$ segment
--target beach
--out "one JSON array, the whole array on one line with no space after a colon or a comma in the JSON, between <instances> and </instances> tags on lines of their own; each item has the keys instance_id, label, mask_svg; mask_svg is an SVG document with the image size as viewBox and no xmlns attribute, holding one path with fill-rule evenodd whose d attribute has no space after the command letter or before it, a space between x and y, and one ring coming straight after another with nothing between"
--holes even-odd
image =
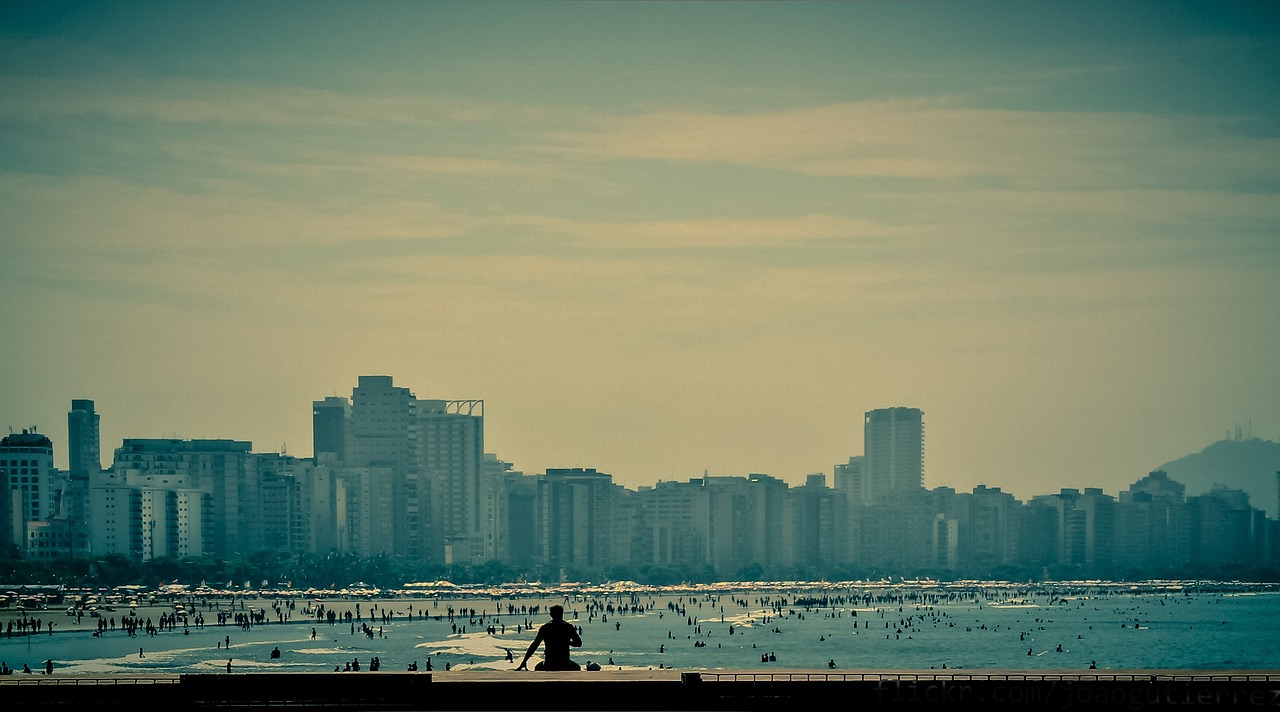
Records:
<instances>
[{"instance_id":1,"label":"beach","mask_svg":"<svg viewBox=\"0 0 1280 712\"><path fill-rule=\"evenodd\" d=\"M581 629L584 646L572 652L575 660L615 671L753 669L983 669L1074 670L1144 668L1280 669L1280 651L1275 651L1268 634L1280 624L1280 593L1261 586L1148 586L1138 587L989 585L815 586L785 584L712 588L588 587L501 588L346 594L337 591L224 593L201 596L189 592L139 597L134 606L98 604L95 618L82 606L20 611L0 609L0 661L20 671L25 663L38 676L49 659L56 675L117 675L222 672L292 672L440 671L510 671L515 667L553 602L565 606L567 619Z\"/></svg>"}]
</instances>

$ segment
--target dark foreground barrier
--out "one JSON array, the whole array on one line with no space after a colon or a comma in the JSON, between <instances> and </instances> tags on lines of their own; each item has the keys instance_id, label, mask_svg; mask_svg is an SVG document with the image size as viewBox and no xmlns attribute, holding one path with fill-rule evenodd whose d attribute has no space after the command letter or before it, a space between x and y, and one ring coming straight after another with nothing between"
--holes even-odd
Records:
<instances>
[{"instance_id":1,"label":"dark foreground barrier","mask_svg":"<svg viewBox=\"0 0 1280 712\"><path fill-rule=\"evenodd\" d=\"M316 707L351 710L701 710L718 711L833 710L923 710L975 705L984 710L1107 710L1280 709L1280 671L1117 671L1077 673L975 671L735 672L682 672L668 670L578 673L488 672L422 673L293 673L94 678L19 675L0 678L0 702L4 709L126 708L136 712L285 707Z\"/></svg>"}]
</instances>

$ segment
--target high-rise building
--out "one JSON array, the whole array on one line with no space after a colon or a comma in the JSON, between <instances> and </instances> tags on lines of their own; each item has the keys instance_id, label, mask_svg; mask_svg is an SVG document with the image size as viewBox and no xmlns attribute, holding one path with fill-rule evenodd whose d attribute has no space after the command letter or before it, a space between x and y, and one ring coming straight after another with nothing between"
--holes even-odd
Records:
<instances>
[{"instance_id":1,"label":"high-rise building","mask_svg":"<svg viewBox=\"0 0 1280 712\"><path fill-rule=\"evenodd\" d=\"M862 487L862 478L863 456L851 456L847 463L835 464L833 472L833 479L834 489L843 493L850 502L860 502Z\"/></svg>"},{"instance_id":2,"label":"high-rise building","mask_svg":"<svg viewBox=\"0 0 1280 712\"><path fill-rule=\"evenodd\" d=\"M482 524L482 497L481 474L484 458L484 435L483 400L464 401L420 400L415 403L415 430L419 468L430 497L432 558L443 556L445 563L462 563L477 562L483 559L486 547Z\"/></svg>"},{"instance_id":3,"label":"high-rise building","mask_svg":"<svg viewBox=\"0 0 1280 712\"><path fill-rule=\"evenodd\" d=\"M142 489L126 484L124 477L116 474L113 469L94 481L91 491L90 504L92 527L91 548L94 555L121 554L135 560L141 560L144 555L142 499Z\"/></svg>"},{"instance_id":4,"label":"high-rise building","mask_svg":"<svg viewBox=\"0 0 1280 712\"><path fill-rule=\"evenodd\" d=\"M769 566L786 567L793 563L793 530L787 521L787 483L765 474L751 474L745 477L731 476L710 476L700 479L706 494L706 513L697 515L705 522L704 539L706 543L705 560L720 576L755 578Z\"/></svg>"},{"instance_id":5,"label":"high-rise building","mask_svg":"<svg viewBox=\"0 0 1280 712\"><path fill-rule=\"evenodd\" d=\"M347 398L340 396L328 396L323 401L313 401L313 456L318 465L324 461L326 453L339 463L344 462L346 455L346 439L351 410L350 403Z\"/></svg>"},{"instance_id":6,"label":"high-rise building","mask_svg":"<svg viewBox=\"0 0 1280 712\"><path fill-rule=\"evenodd\" d=\"M59 484L53 465L53 444L48 438L32 429L25 429L20 433L10 434L0 440L0 501L0 516L4 517L0 533L0 546L7 550L13 546L27 548L28 524L46 520L55 514Z\"/></svg>"},{"instance_id":7,"label":"high-rise building","mask_svg":"<svg viewBox=\"0 0 1280 712\"><path fill-rule=\"evenodd\" d=\"M1191 557L1189 511L1186 504L1185 485L1172 480L1165 471L1156 470L1134 483L1129 490L1120 492L1117 508L1115 540L1115 554L1117 561L1135 569L1165 573L1187 565Z\"/></svg>"},{"instance_id":8,"label":"high-rise building","mask_svg":"<svg viewBox=\"0 0 1280 712\"><path fill-rule=\"evenodd\" d=\"M417 559L455 564L483 560L487 548L481 519L483 514L481 473L484 457L483 400L417 399L409 389L394 386L390 376L361 375L353 392L347 430L345 464L349 467L383 467L391 469L393 538L398 553Z\"/></svg>"},{"instance_id":9,"label":"high-rise building","mask_svg":"<svg viewBox=\"0 0 1280 712\"><path fill-rule=\"evenodd\" d=\"M547 469L546 475L538 480L536 529L539 540L539 557L543 563L561 567L601 567L609 565L612 507L615 488L611 475L599 472L592 468Z\"/></svg>"},{"instance_id":10,"label":"high-rise building","mask_svg":"<svg viewBox=\"0 0 1280 712\"><path fill-rule=\"evenodd\" d=\"M395 472L389 467L372 466L368 467L344 467L337 470L334 520L337 526L337 550L365 557L394 554L396 545L393 534L394 502L392 495Z\"/></svg>"},{"instance_id":11,"label":"high-rise building","mask_svg":"<svg viewBox=\"0 0 1280 712\"><path fill-rule=\"evenodd\" d=\"M503 500L501 520L503 542L500 546L499 558L516 566L532 566L538 562L539 544L538 529L539 523L538 496L539 476L527 476L520 472L504 472L502 476L500 496Z\"/></svg>"},{"instance_id":12,"label":"high-rise building","mask_svg":"<svg viewBox=\"0 0 1280 712\"><path fill-rule=\"evenodd\" d=\"M62 509L65 514L70 541L69 552L73 558L82 558L90 552L89 493L91 479L97 477L101 471L100 414L96 413L93 399L73 399L68 414L68 432L69 482L64 496Z\"/></svg>"},{"instance_id":13,"label":"high-rise building","mask_svg":"<svg viewBox=\"0 0 1280 712\"><path fill-rule=\"evenodd\" d=\"M481 467L481 499L479 525L483 551L481 561L487 561L506 558L511 541L507 527L510 501L508 497L507 483L511 476L523 474L513 470L513 464L501 460L494 454L485 452Z\"/></svg>"},{"instance_id":14,"label":"high-rise building","mask_svg":"<svg viewBox=\"0 0 1280 712\"><path fill-rule=\"evenodd\" d=\"M261 482L259 490L263 513L262 532L264 541L270 542L277 553L296 554L308 551L311 535L310 529L311 521L307 488L309 476L317 467L313 460L297 458L277 453L257 453L258 464L257 469Z\"/></svg>"},{"instance_id":15,"label":"high-rise building","mask_svg":"<svg viewBox=\"0 0 1280 712\"><path fill-rule=\"evenodd\" d=\"M792 512L794 559L797 565L820 567L843 563L847 558L847 521L848 509L845 493L825 487L825 475L819 473L807 474L805 486L792 488L788 492Z\"/></svg>"},{"instance_id":16,"label":"high-rise building","mask_svg":"<svg viewBox=\"0 0 1280 712\"><path fill-rule=\"evenodd\" d=\"M1040 495L1032 498L1029 504L1032 508L1039 507L1055 510L1057 563L1078 567L1087 566L1107 567L1112 563L1116 517L1115 513L1116 499L1097 488L1086 488L1082 494L1077 488L1062 488L1057 495Z\"/></svg>"},{"instance_id":17,"label":"high-rise building","mask_svg":"<svg viewBox=\"0 0 1280 712\"><path fill-rule=\"evenodd\" d=\"M73 399L68 414L68 440L69 471L73 480L85 480L91 475L97 474L101 469L100 415L94 411L94 400L82 399Z\"/></svg>"},{"instance_id":18,"label":"high-rise building","mask_svg":"<svg viewBox=\"0 0 1280 712\"><path fill-rule=\"evenodd\" d=\"M660 481L650 488L641 488L638 493L643 519L638 562L666 567L675 566L701 567L706 561L708 518L708 492L700 478L684 482Z\"/></svg>"},{"instance_id":19,"label":"high-rise building","mask_svg":"<svg viewBox=\"0 0 1280 712\"><path fill-rule=\"evenodd\" d=\"M198 510L175 511L173 520L189 528L177 545L177 550L222 555L246 555L277 546L263 537L263 503L260 489L259 458L252 453L251 442L220 439L202 439L192 440L129 438L115 452L112 475L92 487L94 551L122 551L106 545L101 521L101 498L115 488L188 490L198 492L187 498L193 502L199 499ZM120 533L112 546L126 546L135 551L135 535L131 524L122 523L114 525ZM153 514L183 501L181 497L154 501ZM136 551L145 552L146 546L137 543Z\"/></svg>"},{"instance_id":20,"label":"high-rise building","mask_svg":"<svg viewBox=\"0 0 1280 712\"><path fill-rule=\"evenodd\" d=\"M961 555L965 562L981 566L988 570L1014 563L1017 557L1018 527L1018 511L1022 505L1010 493L1002 492L999 487L990 488L977 484L970 495L963 496L964 508L966 515L961 521L962 527L960 545Z\"/></svg>"},{"instance_id":21,"label":"high-rise building","mask_svg":"<svg viewBox=\"0 0 1280 712\"><path fill-rule=\"evenodd\" d=\"M917 492L924 487L924 435L923 412L917 408L894 407L867 411L864 421L864 457L862 471L862 503L871 504L891 495Z\"/></svg>"},{"instance_id":22,"label":"high-rise building","mask_svg":"<svg viewBox=\"0 0 1280 712\"><path fill-rule=\"evenodd\" d=\"M391 511L392 537L397 553L416 559L425 558L430 515L428 498L416 460L417 450L414 415L416 399L408 388L394 386L392 376L361 375L352 393L350 418L347 429L345 466L358 468L373 467L390 469L390 496L394 505Z\"/></svg>"}]
</instances>

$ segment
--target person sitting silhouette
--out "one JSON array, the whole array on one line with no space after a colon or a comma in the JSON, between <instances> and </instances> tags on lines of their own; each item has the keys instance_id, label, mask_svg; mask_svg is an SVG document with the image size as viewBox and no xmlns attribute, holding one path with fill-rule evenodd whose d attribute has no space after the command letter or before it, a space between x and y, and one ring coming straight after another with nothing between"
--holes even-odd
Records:
<instances>
[{"instance_id":1,"label":"person sitting silhouette","mask_svg":"<svg viewBox=\"0 0 1280 712\"><path fill-rule=\"evenodd\" d=\"M517 670L525 670L528 660L541 644L545 642L545 659L534 666L536 671L576 671L581 669L579 665L570 659L570 647L582 647L582 642L575 627L563 620L563 607L557 604L549 607L549 613L552 619L540 627L534 640L528 648Z\"/></svg>"}]
</instances>

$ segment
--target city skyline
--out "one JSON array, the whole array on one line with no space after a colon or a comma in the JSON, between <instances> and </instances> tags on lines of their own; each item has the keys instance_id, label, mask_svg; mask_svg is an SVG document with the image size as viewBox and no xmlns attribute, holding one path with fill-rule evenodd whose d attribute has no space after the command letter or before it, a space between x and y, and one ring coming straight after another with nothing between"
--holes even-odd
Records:
<instances>
[{"instance_id":1,"label":"city skyline","mask_svg":"<svg viewBox=\"0 0 1280 712\"><path fill-rule=\"evenodd\" d=\"M116 445L102 437L102 411L92 398L72 398L61 428L45 429L35 424L7 427L8 434L28 433L49 438L53 445L53 465L74 477L98 470L91 468L78 472L75 460L90 464L95 446L102 471L112 470L114 456L131 441L218 441L247 443L255 454L275 453L320 462L318 448L309 454L262 446L249 438L213 434L189 437L173 433L124 436ZM928 458L925 434L926 413L917 408L899 405L869 410L861 415L865 430L878 429L892 446L868 460L865 450L847 455L858 460L858 471L868 474L861 491L865 497L879 496L889 489L910 488L917 483L926 491L946 486L964 492L972 488L930 481L923 467ZM371 383L427 405L429 409L444 413L446 403L459 403L484 420L484 399L441 399L416 393L414 387L395 382L392 375L362 374L347 395L330 395L312 402L310 424L313 442L338 437L350 440L349 424L341 424L335 431L331 420L318 415L339 405L349 421L357 395ZM648 481L629 482L605 468L592 465L559 465L530 469L503 457L486 439L484 454L493 456L525 475L539 475L553 470L586 469L605 473L630 489L709 476L744 477L755 474L771 476L792 486L806 485L811 475L823 475L827 487L836 488L845 468L853 466L852 458L833 463L825 469L815 468L796 478L764 471L705 471L661 477ZM1006 491L1021 501L1067 489L1100 488L1115 496L1134 482L1123 482L1112 488L1065 481L1034 491L1021 487L1018 482L982 481L973 485ZM1238 425L1224 433L1223 441L1256 438L1251 425ZM902 456L901 446L908 448L904 471L891 475L899 466L889 465L889 458ZM72 433L74 427L83 431L88 427L95 437L81 443L89 449L77 452L76 443L85 436ZM889 421L900 422L915 422L897 438ZM1229 482L1240 473L1223 473L1224 484L1233 488L1240 482ZM1166 463L1162 463L1134 476L1134 481L1151 474ZM1189 449L1166 462L1193 454ZM871 472L881 472L886 479L872 478ZM1261 509L1268 509L1266 502L1254 502ZM324 450L344 449L341 444Z\"/></svg>"},{"instance_id":2,"label":"city skyline","mask_svg":"<svg viewBox=\"0 0 1280 712\"><path fill-rule=\"evenodd\" d=\"M251 442L226 439L127 438L114 452L110 470L96 471L99 420L91 400L73 399L67 422L76 436L66 449L79 455L80 467L61 475L53 466L54 445L46 435L25 431L0 441L0 510L11 510L0 543L42 561L116 553L144 561L169 556L280 554L331 552L402 556L419 563L504 562L511 565L584 566L596 572L615 566L705 566L717 576L797 566L814 576L812 567L885 566L907 571L936 567L983 578L1007 566L1039 568L1063 566L1104 576L1168 576L1184 567L1268 566L1276 561L1277 521L1251 499L1272 500L1280 474L1280 460L1266 473L1267 485L1235 489L1216 484L1203 494L1188 494L1187 482L1160 468L1113 495L1099 488L1064 488L1023 501L999 487L979 486L970 493L922 486L924 420L919 409L899 407L865 413L867 453L835 467L830 488L825 474L810 474L802 487L765 474L689 478L630 489L594 468L548 468L545 473L523 473L483 453L483 402L421 399L388 376L361 376L350 400L330 397L314 403L315 461L255 450ZM1254 439L1236 446L1279 448L1278 444Z\"/></svg>"},{"instance_id":3,"label":"city skyline","mask_svg":"<svg viewBox=\"0 0 1280 712\"><path fill-rule=\"evenodd\" d=\"M926 487L998 486L1020 497L1068 486L1118 491L1161 464L1202 448L1236 427L1280 441L1280 94L1271 76L1280 65L1280 13L1270 3L923 3L319 3L56 2L7 5L0 17L0 300L0 427L31 427L65 444L68 402L81 397L97 403L104 452L130 437L230 438L310 457L312 401L349 394L359 374L388 374L423 398L485 400L486 449L527 472L594 467L629 487L710 474L766 473L795 484L863 452L863 413L884 407L919 407L927 421Z\"/></svg>"}]
</instances>

